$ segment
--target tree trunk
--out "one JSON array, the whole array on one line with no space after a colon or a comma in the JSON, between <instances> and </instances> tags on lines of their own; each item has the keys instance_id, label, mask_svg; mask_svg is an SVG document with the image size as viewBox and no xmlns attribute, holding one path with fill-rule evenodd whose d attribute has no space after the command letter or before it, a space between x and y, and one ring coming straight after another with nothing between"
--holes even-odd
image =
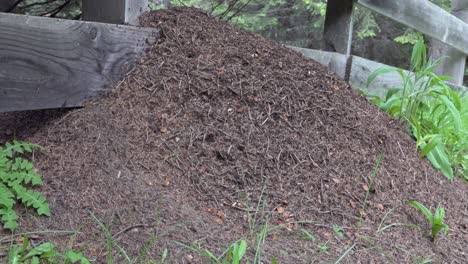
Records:
<instances>
[{"instance_id":1,"label":"tree trunk","mask_svg":"<svg viewBox=\"0 0 468 264\"><path fill-rule=\"evenodd\" d=\"M1 0L0 3L0 12L7 12L11 11L12 8L16 5L18 0Z\"/></svg>"}]
</instances>

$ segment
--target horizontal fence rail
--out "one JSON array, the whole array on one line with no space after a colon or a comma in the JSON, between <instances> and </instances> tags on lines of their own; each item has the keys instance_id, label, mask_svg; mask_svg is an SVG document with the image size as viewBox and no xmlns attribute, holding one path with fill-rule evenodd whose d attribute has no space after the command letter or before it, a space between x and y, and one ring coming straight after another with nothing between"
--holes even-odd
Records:
<instances>
[{"instance_id":1,"label":"horizontal fence rail","mask_svg":"<svg viewBox=\"0 0 468 264\"><path fill-rule=\"evenodd\" d=\"M310 49L288 46L292 49L301 53L304 57L312 59L323 65L328 67L330 71L334 72L339 78L348 82L353 86L362 90L369 94L382 97L385 96L389 88L396 87L402 87L404 84L399 74L395 72L388 73L378 76L367 88L366 86L367 80L370 74L376 70L383 67L390 67L390 66L363 58L358 56L351 56L351 60L348 56L339 53ZM468 88L449 83L448 84L452 89L466 93L468 93ZM350 65L346 66L348 62Z\"/></svg>"},{"instance_id":2,"label":"horizontal fence rail","mask_svg":"<svg viewBox=\"0 0 468 264\"><path fill-rule=\"evenodd\" d=\"M120 80L140 57L144 51L159 39L159 31L155 29L142 28L93 22L78 21L0 13L0 112L83 106L84 101L112 89L114 84Z\"/></svg>"},{"instance_id":3,"label":"horizontal fence rail","mask_svg":"<svg viewBox=\"0 0 468 264\"><path fill-rule=\"evenodd\" d=\"M441 41L457 49L465 54L468 54L468 24L427 0L358 0L359 4L390 18L395 20L425 34Z\"/></svg>"}]
</instances>

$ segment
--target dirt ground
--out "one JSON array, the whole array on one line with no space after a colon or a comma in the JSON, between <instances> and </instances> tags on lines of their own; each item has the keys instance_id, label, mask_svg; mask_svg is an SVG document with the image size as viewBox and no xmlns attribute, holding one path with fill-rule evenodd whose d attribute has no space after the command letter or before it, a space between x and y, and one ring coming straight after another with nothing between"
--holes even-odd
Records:
<instances>
[{"instance_id":1,"label":"dirt ground","mask_svg":"<svg viewBox=\"0 0 468 264\"><path fill-rule=\"evenodd\" d=\"M169 254L168 263L209 263L178 243L199 246L220 254L234 241L245 237L249 243L248 256L253 259L258 229L268 223L269 231L262 248L263 263L269 263L273 255L282 263L329 263L335 261L352 247L341 263L414 263L430 257L434 263L467 263L468 225L467 184L457 179L451 184L425 160L419 158L414 141L395 120L368 103L357 91L318 64L285 47L254 34L242 32L195 9L170 9L147 14L143 19L145 26L161 28L163 37L109 96L91 102L81 109L33 111L0 115L0 142L9 141L15 137L45 146L49 152L34 154L34 160L44 178L44 186L40 189L48 198L53 215L49 218L36 217L31 211L22 211L21 231L44 230L75 230L81 232L74 235L47 233L33 237L38 241L51 240L78 250L100 263L105 261L105 235L93 215L109 228L114 240L135 257L148 243L150 258L157 259L166 248ZM449 235L432 242L427 235L429 228L423 215L405 203L409 200L416 200L434 209L439 204L446 208L446 222L450 228ZM360 223L361 207L380 154L383 159L377 173ZM332 231L333 224L339 226L345 235L341 238ZM115 263L127 263L118 259Z\"/></svg>"}]
</instances>

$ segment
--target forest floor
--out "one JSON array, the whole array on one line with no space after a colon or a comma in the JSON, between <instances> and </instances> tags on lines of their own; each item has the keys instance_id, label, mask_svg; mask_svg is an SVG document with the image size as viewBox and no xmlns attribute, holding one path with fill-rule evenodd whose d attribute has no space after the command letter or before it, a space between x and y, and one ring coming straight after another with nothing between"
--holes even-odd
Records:
<instances>
[{"instance_id":1,"label":"forest floor","mask_svg":"<svg viewBox=\"0 0 468 264\"><path fill-rule=\"evenodd\" d=\"M208 263L202 257L180 244L191 245L220 254L232 243L243 238L249 243L248 258L254 260L257 239L261 230L269 231L260 249L263 263L269 263L273 256L281 263L331 263L344 256L340 263L418 263L429 258L435 263L468 263L466 247L468 243L468 185L457 178L452 184L417 153L415 143L398 122L372 105L354 89L318 64L285 47L254 34L242 32L197 10L185 8L151 12L143 18L144 26L161 28L162 38L126 77L112 94L74 110L50 110L0 114L0 142L16 138L45 146L49 152L34 154L34 161L44 179L44 185L40 190L48 199L52 213L51 218L37 217L29 211L21 210L20 231L51 230L75 230L79 232L72 236L50 231L33 237L37 241L49 240L83 252L99 264L106 260L106 236L93 215L109 228L113 240L125 249L133 259L149 244L148 259L156 259L167 249L169 263ZM433 209L440 204L446 209L446 222L450 228L448 236L439 235L434 243L427 235L430 229L423 214L405 203L414 199ZM115 263L127 263L115 255ZM377 162L382 154L383 158L380 167ZM377 168L372 186L373 171Z\"/></svg>"}]
</instances>

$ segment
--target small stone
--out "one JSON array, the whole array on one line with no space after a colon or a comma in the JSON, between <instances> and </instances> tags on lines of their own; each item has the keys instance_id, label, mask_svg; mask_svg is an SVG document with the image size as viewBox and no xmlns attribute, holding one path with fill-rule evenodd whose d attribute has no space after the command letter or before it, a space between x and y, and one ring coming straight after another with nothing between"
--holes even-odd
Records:
<instances>
[{"instance_id":1,"label":"small stone","mask_svg":"<svg viewBox=\"0 0 468 264\"><path fill-rule=\"evenodd\" d=\"M189 254L189 256L188 254L185 258L188 263L192 263L193 259L193 256Z\"/></svg>"}]
</instances>

